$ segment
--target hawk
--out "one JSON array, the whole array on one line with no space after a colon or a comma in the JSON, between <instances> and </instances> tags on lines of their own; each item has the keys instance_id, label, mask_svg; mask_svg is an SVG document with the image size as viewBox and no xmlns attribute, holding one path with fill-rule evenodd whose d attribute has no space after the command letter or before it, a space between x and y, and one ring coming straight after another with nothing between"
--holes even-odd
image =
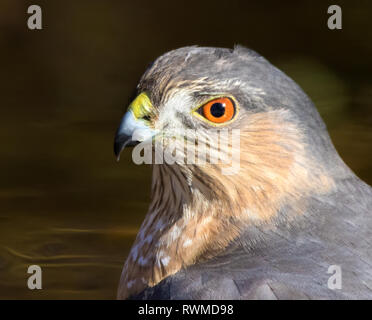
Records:
<instances>
[{"instance_id":1,"label":"hawk","mask_svg":"<svg viewBox=\"0 0 372 320\"><path fill-rule=\"evenodd\" d=\"M296 83L254 51L238 46L233 49L202 47L186 47L171 51L161 56L146 70L137 87L137 95L124 116L115 137L114 150L117 157L126 145L150 145L151 155L161 135L163 151L174 142L195 141L197 146L206 145L211 151L209 157L200 162L174 161L152 162L153 171L150 207L124 266L118 290L118 299L372 299L372 190L345 165L332 144L325 125L312 102ZM218 150L226 155L238 151L238 168L235 172L225 173L228 164L210 161ZM213 133L225 131L240 133L224 144Z\"/></svg>"}]
</instances>

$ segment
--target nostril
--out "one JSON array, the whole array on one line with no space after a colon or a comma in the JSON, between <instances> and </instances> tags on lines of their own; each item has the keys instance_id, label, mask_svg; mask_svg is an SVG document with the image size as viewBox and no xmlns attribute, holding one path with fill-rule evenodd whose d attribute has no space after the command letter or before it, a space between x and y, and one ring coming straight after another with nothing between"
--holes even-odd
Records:
<instances>
[{"instance_id":1,"label":"nostril","mask_svg":"<svg viewBox=\"0 0 372 320\"><path fill-rule=\"evenodd\" d=\"M141 118L146 121L150 121L151 119L152 118L148 115L144 116Z\"/></svg>"}]
</instances>

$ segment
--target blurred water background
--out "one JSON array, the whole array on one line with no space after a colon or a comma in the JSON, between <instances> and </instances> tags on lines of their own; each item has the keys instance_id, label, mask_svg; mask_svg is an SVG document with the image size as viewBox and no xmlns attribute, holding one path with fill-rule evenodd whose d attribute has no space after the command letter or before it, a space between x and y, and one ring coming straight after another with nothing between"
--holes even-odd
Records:
<instances>
[{"instance_id":1,"label":"blurred water background","mask_svg":"<svg viewBox=\"0 0 372 320\"><path fill-rule=\"evenodd\" d=\"M0 298L95 299L114 299L121 269L148 206L151 167L133 165L130 152L124 152L120 162L116 164L112 149L114 133L137 81L148 64L155 58L168 50L187 45L232 47L239 43L259 52L297 81L312 98L328 126L332 139L345 162L365 181L372 185L372 18L372 1L337 1L343 10L343 30L331 31L327 27L327 1L157 1L44 1L0 0L0 93ZM43 31L27 30L27 6L38 3L43 10ZM43 290L28 290L26 267L36 263L43 268Z\"/></svg>"}]
</instances>

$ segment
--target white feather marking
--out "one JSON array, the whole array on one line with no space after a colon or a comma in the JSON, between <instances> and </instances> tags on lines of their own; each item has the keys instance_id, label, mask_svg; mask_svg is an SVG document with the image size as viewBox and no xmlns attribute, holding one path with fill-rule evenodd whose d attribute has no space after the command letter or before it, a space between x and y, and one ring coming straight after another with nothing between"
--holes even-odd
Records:
<instances>
[{"instance_id":1,"label":"white feather marking","mask_svg":"<svg viewBox=\"0 0 372 320\"><path fill-rule=\"evenodd\" d=\"M181 228L180 228L176 225L174 225L170 231L169 237L168 239L169 243L172 243L173 242L180 236L181 232Z\"/></svg>"},{"instance_id":2,"label":"white feather marking","mask_svg":"<svg viewBox=\"0 0 372 320\"><path fill-rule=\"evenodd\" d=\"M243 213L244 214L246 215L253 220L261 220L262 218L261 219L260 215L249 209L245 209Z\"/></svg>"},{"instance_id":3,"label":"white feather marking","mask_svg":"<svg viewBox=\"0 0 372 320\"><path fill-rule=\"evenodd\" d=\"M183 246L183 247L187 247L191 245L192 244L192 240L188 238L184 241Z\"/></svg>"},{"instance_id":4,"label":"white feather marking","mask_svg":"<svg viewBox=\"0 0 372 320\"><path fill-rule=\"evenodd\" d=\"M164 251L160 250L156 255L157 259L157 263L160 268L161 266L161 259L164 255Z\"/></svg>"},{"instance_id":5,"label":"white feather marking","mask_svg":"<svg viewBox=\"0 0 372 320\"><path fill-rule=\"evenodd\" d=\"M161 258L161 263L165 266L166 266L170 263L168 262L172 259L168 256L167 256L163 258Z\"/></svg>"}]
</instances>

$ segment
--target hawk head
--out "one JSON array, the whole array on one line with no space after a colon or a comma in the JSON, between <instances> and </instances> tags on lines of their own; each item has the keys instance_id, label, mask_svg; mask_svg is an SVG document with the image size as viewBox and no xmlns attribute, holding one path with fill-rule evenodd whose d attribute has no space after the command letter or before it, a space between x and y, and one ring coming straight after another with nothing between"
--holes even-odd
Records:
<instances>
[{"instance_id":1,"label":"hawk head","mask_svg":"<svg viewBox=\"0 0 372 320\"><path fill-rule=\"evenodd\" d=\"M306 198L311 194L329 193L333 186L331 168L339 161L320 116L306 94L288 77L255 52L239 46L233 49L190 47L181 48L167 53L160 57L146 70L137 87L137 96L124 116L115 137L114 150L117 158L125 145L137 145L132 154L153 165L153 176L150 208L125 265L119 289L119 297L125 298L155 284L181 269L219 254L228 246L239 240L249 225L267 230L290 224L306 211ZM258 232L243 240L252 247L261 239Z\"/></svg>"}]
</instances>

